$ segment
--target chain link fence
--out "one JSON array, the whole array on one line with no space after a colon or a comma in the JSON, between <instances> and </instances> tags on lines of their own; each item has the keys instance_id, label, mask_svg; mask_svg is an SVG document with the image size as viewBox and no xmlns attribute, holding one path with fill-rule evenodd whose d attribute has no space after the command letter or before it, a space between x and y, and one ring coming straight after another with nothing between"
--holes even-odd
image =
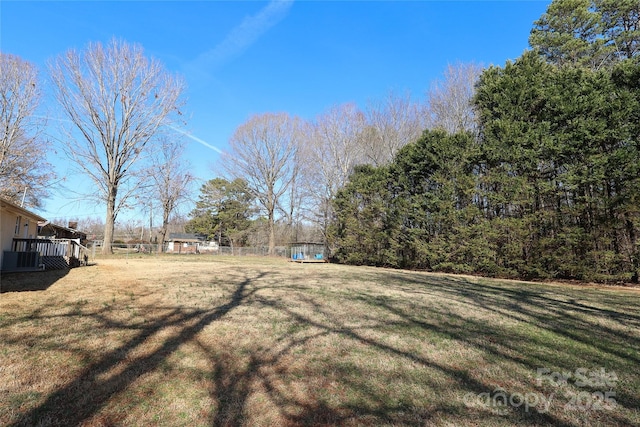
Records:
<instances>
[{"instance_id":1,"label":"chain link fence","mask_svg":"<svg viewBox=\"0 0 640 427\"><path fill-rule=\"evenodd\" d=\"M212 256L269 256L269 250L268 246L256 247L199 246L195 245L191 246L170 247L168 243L164 245L162 252L158 250L160 245L141 243L134 244L112 243L112 249L113 253L122 255L137 254L146 254L152 256L162 254L191 255ZM88 248L91 254L91 258L95 259L96 254L100 254L101 250L102 242L97 241L88 243ZM290 248L286 246L276 246L274 252L275 256L286 258L290 256Z\"/></svg>"}]
</instances>

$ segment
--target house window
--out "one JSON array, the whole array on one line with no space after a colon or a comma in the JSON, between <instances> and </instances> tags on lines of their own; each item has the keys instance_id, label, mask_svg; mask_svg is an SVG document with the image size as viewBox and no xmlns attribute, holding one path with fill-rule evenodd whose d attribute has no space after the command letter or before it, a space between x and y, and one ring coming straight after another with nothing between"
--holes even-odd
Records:
<instances>
[{"instance_id":1,"label":"house window","mask_svg":"<svg viewBox=\"0 0 640 427\"><path fill-rule=\"evenodd\" d=\"M16 221L15 229L14 231L14 235L17 236L20 234L21 218L22 220L21 216L17 216Z\"/></svg>"}]
</instances>

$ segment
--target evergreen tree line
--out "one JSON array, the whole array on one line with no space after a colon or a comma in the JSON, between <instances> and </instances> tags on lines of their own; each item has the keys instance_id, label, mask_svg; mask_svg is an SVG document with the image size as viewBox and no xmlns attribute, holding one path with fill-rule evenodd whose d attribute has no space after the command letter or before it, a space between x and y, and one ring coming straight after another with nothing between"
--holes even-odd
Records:
<instances>
[{"instance_id":1,"label":"evergreen tree line","mask_svg":"<svg viewBox=\"0 0 640 427\"><path fill-rule=\"evenodd\" d=\"M605 281L637 281L640 268L640 65L637 56L622 58L603 67L589 67L573 64L554 65L535 49L503 67L492 67L485 70L479 80L473 101L478 128L475 132L448 133L443 130L428 130L416 141L403 147L389 164L381 166L363 165L356 168L347 185L338 192L334 201L334 220L330 228L329 243L339 262L532 279L560 278Z\"/></svg>"}]
</instances>

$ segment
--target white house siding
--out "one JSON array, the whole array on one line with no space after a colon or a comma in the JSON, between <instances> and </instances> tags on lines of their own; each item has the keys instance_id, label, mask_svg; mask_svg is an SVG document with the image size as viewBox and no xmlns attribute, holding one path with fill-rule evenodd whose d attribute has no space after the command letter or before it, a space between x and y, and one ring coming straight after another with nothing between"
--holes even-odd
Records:
<instances>
[{"instance_id":1,"label":"white house siding","mask_svg":"<svg viewBox=\"0 0 640 427\"><path fill-rule=\"evenodd\" d=\"M43 218L4 199L0 199L0 269L2 265L2 259L4 251L11 251L14 238L37 238L37 231L38 221L45 221ZM16 223L19 218L19 224Z\"/></svg>"}]
</instances>

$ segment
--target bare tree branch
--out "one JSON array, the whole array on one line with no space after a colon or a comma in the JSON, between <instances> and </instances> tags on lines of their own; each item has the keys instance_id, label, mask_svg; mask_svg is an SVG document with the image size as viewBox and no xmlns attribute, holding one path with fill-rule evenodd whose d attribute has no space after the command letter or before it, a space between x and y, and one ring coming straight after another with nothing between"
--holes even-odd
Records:
<instances>
[{"instance_id":1,"label":"bare tree branch","mask_svg":"<svg viewBox=\"0 0 640 427\"><path fill-rule=\"evenodd\" d=\"M127 200L140 185L139 178L147 175L139 173L144 167L142 160L152 140L158 133L159 127L167 122L172 114L180 114L181 96L183 89L182 81L166 72L159 62L144 56L143 49L139 46L113 40L107 46L93 42L81 53L71 50L59 57L51 64L50 69L56 96L63 110L73 124L75 132L71 133L66 153L97 186L100 198L107 205L103 252L110 252L115 219L118 212L124 208ZM120 192L125 186L127 191Z\"/></svg>"},{"instance_id":2,"label":"bare tree branch","mask_svg":"<svg viewBox=\"0 0 640 427\"><path fill-rule=\"evenodd\" d=\"M55 179L52 166L46 160L47 143L41 138L42 120L34 115L40 99L40 84L35 66L16 56L0 52L0 195L18 203L28 188L26 202L30 206L40 206L42 198L48 195L48 187Z\"/></svg>"},{"instance_id":3,"label":"bare tree branch","mask_svg":"<svg viewBox=\"0 0 640 427\"><path fill-rule=\"evenodd\" d=\"M223 166L231 176L246 179L249 188L253 193L267 215L269 231L269 253L273 255L275 247L275 218L276 210L283 197L293 183L296 167L295 162L299 147L298 134L300 126L299 119L291 117L285 113L268 113L254 116L237 128L229 143L231 149L231 153L223 155Z\"/></svg>"},{"instance_id":4,"label":"bare tree branch","mask_svg":"<svg viewBox=\"0 0 640 427\"><path fill-rule=\"evenodd\" d=\"M359 110L355 104L344 104L331 108L315 119L308 134L304 152L303 173L306 191L311 201L309 220L318 225L324 238L332 215L331 202L338 190L346 184L353 169L358 164L365 163L368 159L363 142L363 137L366 127L366 119L364 113Z\"/></svg>"},{"instance_id":5,"label":"bare tree branch","mask_svg":"<svg viewBox=\"0 0 640 427\"><path fill-rule=\"evenodd\" d=\"M390 92L385 100L381 102L370 102L366 112L368 124L368 131L363 140L365 145L368 162L375 166L379 166L390 163L398 151L405 145L418 139L426 127L424 118L423 107L418 103L412 101L409 94L400 95Z\"/></svg>"},{"instance_id":6,"label":"bare tree branch","mask_svg":"<svg viewBox=\"0 0 640 427\"><path fill-rule=\"evenodd\" d=\"M465 131L475 132L477 127L475 113L473 109L472 101L475 91L475 86L482 71L482 67L473 63L467 64L460 63L455 65L447 65L442 79L435 81L427 94L428 128L433 129L442 129L449 133L453 133Z\"/></svg>"},{"instance_id":7,"label":"bare tree branch","mask_svg":"<svg viewBox=\"0 0 640 427\"><path fill-rule=\"evenodd\" d=\"M184 150L184 143L180 140L176 140L165 137L161 137L158 143L158 149L152 153L152 167L150 171L150 176L153 183L152 191L153 199L158 202L162 210L162 222L160 230L160 238L157 251L161 252L165 241L171 216L182 202L188 199L190 186L195 181L195 177L189 172L189 165L181 158Z\"/></svg>"}]
</instances>

